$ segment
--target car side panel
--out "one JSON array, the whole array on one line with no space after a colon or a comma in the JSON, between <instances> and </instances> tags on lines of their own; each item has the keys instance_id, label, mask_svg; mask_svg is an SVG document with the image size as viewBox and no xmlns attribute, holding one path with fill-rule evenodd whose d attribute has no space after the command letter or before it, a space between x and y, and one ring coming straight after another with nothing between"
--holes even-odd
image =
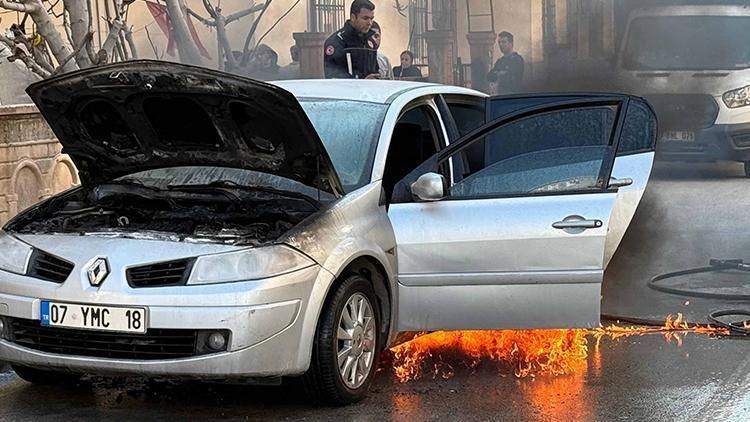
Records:
<instances>
[{"instance_id":1,"label":"car side panel","mask_svg":"<svg viewBox=\"0 0 750 422\"><path fill-rule=\"evenodd\" d=\"M377 260L385 270L385 275L392 297L391 322L388 343L394 338L397 315L397 282L396 274L397 262L395 254L396 243L395 236L384 206L379 205L382 185L377 181L349 194L333 205L331 209L300 225L279 240L294 247L314 259L330 274L330 278L315 283L309 297L309 304L304 315L303 334L300 349L300 358L308 364L312 353L312 345L319 317L331 287L349 263L360 257L367 257Z\"/></svg>"}]
</instances>

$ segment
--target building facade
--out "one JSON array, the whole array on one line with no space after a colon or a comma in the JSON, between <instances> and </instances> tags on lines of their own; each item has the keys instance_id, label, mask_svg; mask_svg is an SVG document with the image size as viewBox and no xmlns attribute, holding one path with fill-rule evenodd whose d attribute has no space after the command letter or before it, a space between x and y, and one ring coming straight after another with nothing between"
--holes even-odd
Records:
<instances>
[{"instance_id":1,"label":"building facade","mask_svg":"<svg viewBox=\"0 0 750 422\"><path fill-rule=\"evenodd\" d=\"M61 147L51 130L33 105L0 106L0 224L3 224L22 210L56 193L67 189L79 182L74 165L66 155L61 153Z\"/></svg>"}]
</instances>

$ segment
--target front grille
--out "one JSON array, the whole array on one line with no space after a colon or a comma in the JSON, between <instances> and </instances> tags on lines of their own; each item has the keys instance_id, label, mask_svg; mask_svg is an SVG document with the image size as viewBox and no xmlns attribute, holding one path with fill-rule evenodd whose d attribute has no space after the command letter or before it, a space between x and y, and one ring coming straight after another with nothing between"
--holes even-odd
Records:
<instances>
[{"instance_id":1,"label":"front grille","mask_svg":"<svg viewBox=\"0 0 750 422\"><path fill-rule=\"evenodd\" d=\"M49 327L42 326L40 321L17 319L13 319L11 323L11 341L20 346L44 352L67 355L119 359L146 360L174 359L195 356L198 334L197 330L155 329L149 329L145 335L139 334L112 333Z\"/></svg>"},{"instance_id":2,"label":"front grille","mask_svg":"<svg viewBox=\"0 0 750 422\"><path fill-rule=\"evenodd\" d=\"M691 130L711 127L717 119L719 108L714 98L709 95L689 94L670 94L668 95L649 95L645 97L654 109L659 122L659 126L661 130Z\"/></svg>"},{"instance_id":3,"label":"front grille","mask_svg":"<svg viewBox=\"0 0 750 422\"><path fill-rule=\"evenodd\" d=\"M28 276L59 283L63 283L73 270L74 264L55 256L40 250L35 249L32 254L29 263L29 267L27 271Z\"/></svg>"},{"instance_id":4,"label":"front grille","mask_svg":"<svg viewBox=\"0 0 750 422\"><path fill-rule=\"evenodd\" d=\"M184 285L187 281L195 259L180 260L160 263L137 267L129 268L126 272L128 283L133 287L139 288L150 287L163 287Z\"/></svg>"}]
</instances>

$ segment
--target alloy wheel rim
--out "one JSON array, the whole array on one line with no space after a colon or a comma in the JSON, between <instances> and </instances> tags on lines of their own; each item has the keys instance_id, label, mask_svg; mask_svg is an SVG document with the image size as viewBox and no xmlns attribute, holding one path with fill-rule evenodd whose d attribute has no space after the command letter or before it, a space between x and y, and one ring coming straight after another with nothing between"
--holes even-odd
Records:
<instances>
[{"instance_id":1,"label":"alloy wheel rim","mask_svg":"<svg viewBox=\"0 0 750 422\"><path fill-rule=\"evenodd\" d=\"M337 327L337 363L342 380L349 389L356 389L362 386L367 379L375 358L376 332L373 309L368 299L362 293L356 293L347 300L340 317Z\"/></svg>"}]
</instances>

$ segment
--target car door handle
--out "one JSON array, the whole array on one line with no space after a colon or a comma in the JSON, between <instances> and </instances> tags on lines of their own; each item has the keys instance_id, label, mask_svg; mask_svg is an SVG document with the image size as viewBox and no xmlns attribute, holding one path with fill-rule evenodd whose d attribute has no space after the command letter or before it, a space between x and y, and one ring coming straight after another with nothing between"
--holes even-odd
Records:
<instances>
[{"instance_id":1,"label":"car door handle","mask_svg":"<svg viewBox=\"0 0 750 422\"><path fill-rule=\"evenodd\" d=\"M600 220L574 220L565 220L556 222L552 224L553 228L562 230L569 229L591 229L600 228L603 226L603 222Z\"/></svg>"},{"instance_id":2,"label":"car door handle","mask_svg":"<svg viewBox=\"0 0 750 422\"><path fill-rule=\"evenodd\" d=\"M617 188L626 187L631 185L634 183L633 179L629 178L625 178L619 179L612 177L611 176L608 187L611 188Z\"/></svg>"}]
</instances>

